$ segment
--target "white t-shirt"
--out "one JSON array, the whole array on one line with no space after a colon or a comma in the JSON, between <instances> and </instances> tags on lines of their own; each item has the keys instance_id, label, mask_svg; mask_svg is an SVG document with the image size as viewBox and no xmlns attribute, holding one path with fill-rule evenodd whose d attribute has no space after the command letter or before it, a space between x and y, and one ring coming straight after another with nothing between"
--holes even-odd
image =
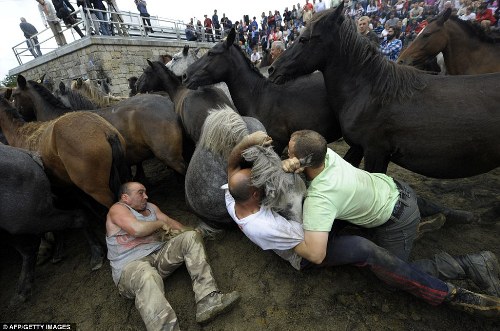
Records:
<instances>
[{"instance_id":1,"label":"white t-shirt","mask_svg":"<svg viewBox=\"0 0 500 331\"><path fill-rule=\"evenodd\" d=\"M235 201L229 192L227 183L220 188L225 189L225 194L226 206L229 214L244 234L254 243L264 250L272 250L281 257L289 262L295 268L300 270L300 263L302 258L294 252L293 248L304 240L304 232L301 223L286 219L277 213L268 208L261 207L258 212L241 219L236 216L235 207Z\"/></svg>"}]
</instances>

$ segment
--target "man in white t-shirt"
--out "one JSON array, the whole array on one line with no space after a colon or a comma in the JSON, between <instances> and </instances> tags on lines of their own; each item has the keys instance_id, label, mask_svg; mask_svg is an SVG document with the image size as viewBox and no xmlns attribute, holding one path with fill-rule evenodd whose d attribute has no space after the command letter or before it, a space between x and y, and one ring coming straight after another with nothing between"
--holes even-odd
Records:
<instances>
[{"instance_id":1,"label":"man in white t-shirt","mask_svg":"<svg viewBox=\"0 0 500 331\"><path fill-rule=\"evenodd\" d=\"M227 211L244 234L253 242L264 250L272 249L294 267L299 270L320 266L354 265L360 267L368 267L379 279L392 286L408 292L433 305L447 303L457 309L486 316L500 316L500 299L497 297L474 293L445 282L437 278L458 279L467 276L486 291L497 296L500 290L500 283L498 279L498 261L496 267L489 271L477 265L466 265L468 259L477 260L476 256L488 253L482 252L478 254L453 257L445 253L437 254L435 260L424 260L408 264L364 237L345 235L336 235L335 230L329 233L326 257L316 265L300 256L304 243L304 231L301 223L286 219L274 211L260 205L265 191L252 185L251 168L242 168L242 152L253 145L269 145L272 141L266 133L259 131L244 138L232 151L228 160L228 184L224 186ZM447 264L453 260L452 266ZM469 269L478 268L473 272Z\"/></svg>"}]
</instances>

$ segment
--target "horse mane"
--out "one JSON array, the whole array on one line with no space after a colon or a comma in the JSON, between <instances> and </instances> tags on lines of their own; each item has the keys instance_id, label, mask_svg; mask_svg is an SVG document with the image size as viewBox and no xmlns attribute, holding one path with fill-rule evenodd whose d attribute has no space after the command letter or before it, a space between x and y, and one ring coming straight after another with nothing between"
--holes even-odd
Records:
<instances>
[{"instance_id":1,"label":"horse mane","mask_svg":"<svg viewBox=\"0 0 500 331\"><path fill-rule=\"evenodd\" d=\"M72 109L77 110L91 110L99 108L96 104L82 94L76 90L74 90L66 89L64 93L59 90L55 91L63 96L67 97Z\"/></svg>"},{"instance_id":2,"label":"horse mane","mask_svg":"<svg viewBox=\"0 0 500 331\"><path fill-rule=\"evenodd\" d=\"M45 100L52 106L58 108L66 109L70 109L65 105L58 99L45 87L43 85L32 80L27 81L33 89Z\"/></svg>"},{"instance_id":3,"label":"horse mane","mask_svg":"<svg viewBox=\"0 0 500 331\"><path fill-rule=\"evenodd\" d=\"M411 67L398 65L394 62L388 60L379 52L378 48L374 45L366 38L358 33L354 21L344 17L343 21L340 26L339 32L341 41L339 47L339 53L342 54L347 62L345 65L353 74L362 76L373 82L371 91L372 97L383 105L390 103L394 99L402 101L412 96L415 91L423 89L426 86L423 73L419 70ZM312 24L325 24L320 19L331 12L325 11L312 20Z\"/></svg>"},{"instance_id":4,"label":"horse mane","mask_svg":"<svg viewBox=\"0 0 500 331\"><path fill-rule=\"evenodd\" d=\"M252 70L256 73L261 77L264 78L264 77L258 68L253 64L248 56L239 45L233 43L232 46L236 48L242 55L246 62Z\"/></svg>"},{"instance_id":5,"label":"horse mane","mask_svg":"<svg viewBox=\"0 0 500 331\"><path fill-rule=\"evenodd\" d=\"M80 86L76 80L71 83L71 89L77 91L81 93L88 98L93 102L99 107L105 107L110 105L110 100L117 101L121 100L104 94L99 88L93 85L89 79L83 80Z\"/></svg>"},{"instance_id":6,"label":"horse mane","mask_svg":"<svg viewBox=\"0 0 500 331\"><path fill-rule=\"evenodd\" d=\"M265 189L265 196L261 202L264 207L268 207L278 212L286 209L288 203L286 198L288 193L299 191L305 195L306 187L304 182L298 174L291 173L287 173L282 170L281 160L271 146L266 147L262 146L252 146L244 151L242 154L246 161L252 162L251 177L252 186Z\"/></svg>"},{"instance_id":7,"label":"horse mane","mask_svg":"<svg viewBox=\"0 0 500 331\"><path fill-rule=\"evenodd\" d=\"M223 157L224 161L228 159L229 155L236 144L242 140L249 133L246 125L241 116L228 106L223 106L220 108L209 111L209 114L205 120L200 138L197 145L208 150Z\"/></svg>"},{"instance_id":8,"label":"horse mane","mask_svg":"<svg viewBox=\"0 0 500 331\"><path fill-rule=\"evenodd\" d=\"M500 42L500 37L494 36L490 34L492 33L487 33L477 22L461 20L457 15L451 15L448 20L450 20L454 22L471 37L476 37L482 42L495 44ZM440 17L434 17L429 23L435 21Z\"/></svg>"}]
</instances>

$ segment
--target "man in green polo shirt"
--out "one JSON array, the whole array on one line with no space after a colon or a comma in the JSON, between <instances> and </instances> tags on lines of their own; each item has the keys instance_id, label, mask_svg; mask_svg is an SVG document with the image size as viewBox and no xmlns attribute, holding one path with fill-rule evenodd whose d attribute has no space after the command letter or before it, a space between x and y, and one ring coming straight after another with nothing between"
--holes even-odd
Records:
<instances>
[{"instance_id":1,"label":"man in green polo shirt","mask_svg":"<svg viewBox=\"0 0 500 331\"><path fill-rule=\"evenodd\" d=\"M420 218L415 192L405 183L380 173L370 173L352 166L327 146L326 140L319 133L309 130L302 130L292 134L288 147L289 159L283 161L283 170L289 172L299 172L303 171L309 183L303 209L303 218L304 240L294 249L298 254L313 263L320 264L325 259L329 235L335 220L341 220L360 227L372 229L375 235L374 242L404 261L408 260L415 239ZM485 251L477 254L454 257L444 252L435 255L434 260L423 263L413 263L429 274L449 279L458 279L466 276L476 279L489 294L500 296L500 285L497 278L498 270L498 262L494 253ZM307 165L303 165L307 158Z\"/></svg>"}]
</instances>

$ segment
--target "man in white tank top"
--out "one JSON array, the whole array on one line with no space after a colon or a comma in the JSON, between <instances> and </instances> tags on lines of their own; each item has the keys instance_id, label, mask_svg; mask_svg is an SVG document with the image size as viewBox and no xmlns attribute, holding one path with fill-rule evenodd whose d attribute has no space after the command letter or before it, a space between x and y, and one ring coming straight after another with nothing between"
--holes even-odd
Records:
<instances>
[{"instance_id":1,"label":"man in white tank top","mask_svg":"<svg viewBox=\"0 0 500 331\"><path fill-rule=\"evenodd\" d=\"M130 182L122 185L119 196L120 200L111 207L107 215L106 224L106 240L108 248L108 256L112 270L113 279L121 295L130 299L135 299L135 304L148 330L179 330L178 320L174 311L165 297L163 280L184 263L191 277L197 305L196 322L205 323L233 307L240 297L237 291L226 294L220 292L214 279L211 268L207 261L202 236L196 231L188 230L182 224L166 215L155 205L148 202L145 186L136 182ZM159 232L163 227L184 232L165 242L161 241Z\"/></svg>"}]
</instances>

